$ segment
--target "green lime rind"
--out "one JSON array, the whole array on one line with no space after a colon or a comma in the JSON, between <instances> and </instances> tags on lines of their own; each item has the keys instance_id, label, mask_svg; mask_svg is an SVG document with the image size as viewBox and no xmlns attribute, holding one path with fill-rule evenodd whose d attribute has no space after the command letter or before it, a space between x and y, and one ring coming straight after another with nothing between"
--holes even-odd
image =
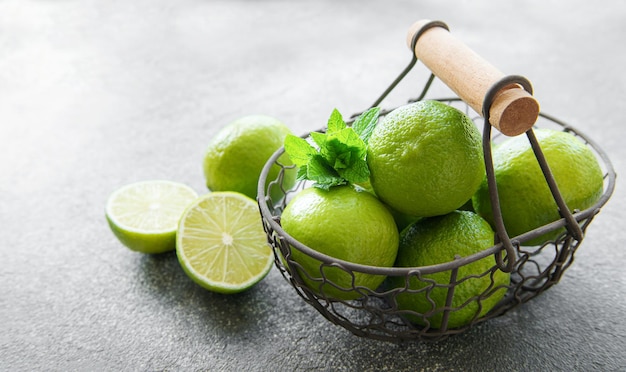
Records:
<instances>
[{"instance_id":1,"label":"green lime rind","mask_svg":"<svg viewBox=\"0 0 626 372\"><path fill-rule=\"evenodd\" d=\"M263 115L250 115L239 118L225 126L213 137L207 146L203 160L203 171L207 188L212 191L233 191L241 193L256 200L259 178L262 170L268 160L283 144L285 137L292 132L285 124L275 118ZM275 164L270 168L265 187L271 182L278 178L280 173L284 171L282 185L288 189L295 184L297 169L287 169ZM285 166L294 165L286 153L278 159L279 163ZM279 189L274 188L271 196L276 199L282 196Z\"/></svg>"},{"instance_id":2,"label":"green lime rind","mask_svg":"<svg viewBox=\"0 0 626 372\"><path fill-rule=\"evenodd\" d=\"M472 197L484 177L485 171L481 136L476 126L468 116L456 108L437 101L421 101L398 107L384 117L374 130L368 144L367 163L369 167L371 184L378 197L395 210L408 216L425 217L446 214L461 207Z\"/></svg>"},{"instance_id":3,"label":"green lime rind","mask_svg":"<svg viewBox=\"0 0 626 372\"><path fill-rule=\"evenodd\" d=\"M153 254L159 254L174 250L176 242L176 230L160 233L145 233L137 231L123 229L116 225L114 221L107 215L106 217L109 225L113 233L122 244L131 250L142 253Z\"/></svg>"},{"instance_id":4,"label":"green lime rind","mask_svg":"<svg viewBox=\"0 0 626 372\"><path fill-rule=\"evenodd\" d=\"M286 233L304 245L323 254L345 261L371 266L392 267L397 253L399 234L393 217L388 208L371 193L361 189L357 190L351 185L333 187L328 190L312 187L300 191L287 205L281 216L281 224ZM359 298L369 291L375 291L384 280L385 276L349 271L336 266L325 264L301 251L293 248L289 259L294 261L300 277L306 286L318 294L329 299L349 300Z\"/></svg>"},{"instance_id":5,"label":"green lime rind","mask_svg":"<svg viewBox=\"0 0 626 372\"><path fill-rule=\"evenodd\" d=\"M514 237L562 218L557 205L529 142L525 136L517 136L509 139L495 147L493 151L493 161L501 212L508 235ZM535 135L566 204L571 211L586 209L594 205L603 193L603 172L596 157L588 147L571 133L548 129L534 129ZM472 199L473 207L479 214L494 226L494 221L487 182L485 178ZM530 240L520 242L526 246L540 245L555 238L565 232L565 228L552 231Z\"/></svg>"},{"instance_id":6,"label":"green lime rind","mask_svg":"<svg viewBox=\"0 0 626 372\"><path fill-rule=\"evenodd\" d=\"M489 224L475 213L468 211L455 211L447 215L421 219L404 230L401 234L396 267L421 267L451 262L457 257L466 257L481 251L493 245L494 234ZM494 268L496 264L494 256L490 255L474 262L461 266L458 270L447 324L447 328L456 328L464 326L486 314L505 296L510 282L510 274ZM415 323L432 328L441 328L452 272L448 270L420 276L413 275L409 278L408 287L412 292L403 291L396 296L397 305L400 310L409 310L415 313L407 313L407 318ZM407 284L405 277L390 277L391 287L404 288Z\"/></svg>"}]
</instances>

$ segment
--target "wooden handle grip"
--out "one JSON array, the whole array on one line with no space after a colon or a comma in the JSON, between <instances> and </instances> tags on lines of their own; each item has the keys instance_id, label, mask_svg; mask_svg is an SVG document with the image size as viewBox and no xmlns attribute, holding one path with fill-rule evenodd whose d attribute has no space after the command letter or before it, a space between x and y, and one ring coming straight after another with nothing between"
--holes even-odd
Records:
<instances>
[{"instance_id":1,"label":"wooden handle grip","mask_svg":"<svg viewBox=\"0 0 626 372\"><path fill-rule=\"evenodd\" d=\"M418 59L475 111L482 115L483 102L487 93L492 86L504 78L504 74L490 64L451 34L446 28L435 26L424 30L415 44L414 52ZM518 135L525 132L533 126L539 116L539 105L533 96L516 83L504 87L495 94L489 112L489 120L490 124L504 134L510 136ZM415 23L410 27L407 40L410 49L415 36L430 20L422 20Z\"/></svg>"}]
</instances>

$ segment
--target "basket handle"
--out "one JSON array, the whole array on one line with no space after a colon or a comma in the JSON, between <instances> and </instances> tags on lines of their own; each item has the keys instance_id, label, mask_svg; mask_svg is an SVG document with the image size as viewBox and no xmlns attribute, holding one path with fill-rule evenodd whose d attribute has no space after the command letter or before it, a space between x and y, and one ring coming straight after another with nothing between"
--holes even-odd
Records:
<instances>
[{"instance_id":1,"label":"basket handle","mask_svg":"<svg viewBox=\"0 0 626 372\"><path fill-rule=\"evenodd\" d=\"M413 24L409 29L407 40L408 46L412 49L416 57L476 112L488 116L490 124L504 134L510 136L514 136L524 133L534 125L539 115L539 104L531 94L518 84L511 84L503 86L493 96L488 115L483 114L482 110L485 98L490 89L505 78L504 74L489 63L452 35L444 23L421 20Z\"/></svg>"}]
</instances>

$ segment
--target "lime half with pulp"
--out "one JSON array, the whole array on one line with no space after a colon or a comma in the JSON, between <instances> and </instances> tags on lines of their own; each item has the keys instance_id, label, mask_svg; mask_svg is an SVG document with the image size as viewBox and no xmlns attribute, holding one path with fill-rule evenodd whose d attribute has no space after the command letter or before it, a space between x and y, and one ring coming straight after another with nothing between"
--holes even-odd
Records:
<instances>
[{"instance_id":1,"label":"lime half with pulp","mask_svg":"<svg viewBox=\"0 0 626 372\"><path fill-rule=\"evenodd\" d=\"M175 246L177 228L180 217L187 206L199 196L193 189L183 184L164 180L150 180L133 183L122 187L113 192L108 198L105 209L105 214L110 227L117 238L130 249L138 252L155 254L173 250Z\"/></svg>"},{"instance_id":2,"label":"lime half with pulp","mask_svg":"<svg viewBox=\"0 0 626 372\"><path fill-rule=\"evenodd\" d=\"M225 191L209 193L198 198L187 208L180 220L177 236L176 250L179 262L188 276L199 285L209 290L220 293L234 293L241 292L255 285L267 275L273 263L273 253L267 241L257 203L252 199L240 193Z\"/></svg>"}]
</instances>

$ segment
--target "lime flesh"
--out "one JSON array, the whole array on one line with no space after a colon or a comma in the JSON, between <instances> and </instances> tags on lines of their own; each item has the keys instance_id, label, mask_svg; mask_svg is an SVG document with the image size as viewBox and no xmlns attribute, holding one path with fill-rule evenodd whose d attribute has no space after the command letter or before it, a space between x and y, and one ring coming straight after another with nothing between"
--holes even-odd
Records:
<instances>
[{"instance_id":1,"label":"lime flesh","mask_svg":"<svg viewBox=\"0 0 626 372\"><path fill-rule=\"evenodd\" d=\"M111 194L106 202L105 214L110 227L117 238L130 249L138 252L155 254L170 251L175 248L175 237L179 219L186 207L197 197L197 193L192 189L184 184L163 180L151 180L133 183L122 187Z\"/></svg>"},{"instance_id":2,"label":"lime flesh","mask_svg":"<svg viewBox=\"0 0 626 372\"><path fill-rule=\"evenodd\" d=\"M237 293L252 287L264 278L270 270L273 262L273 252L268 244L256 202L243 194L235 192L213 192L200 197L188 207L181 218L178 230L176 247L178 259L185 272L194 282L211 291L222 293Z\"/></svg>"}]
</instances>

